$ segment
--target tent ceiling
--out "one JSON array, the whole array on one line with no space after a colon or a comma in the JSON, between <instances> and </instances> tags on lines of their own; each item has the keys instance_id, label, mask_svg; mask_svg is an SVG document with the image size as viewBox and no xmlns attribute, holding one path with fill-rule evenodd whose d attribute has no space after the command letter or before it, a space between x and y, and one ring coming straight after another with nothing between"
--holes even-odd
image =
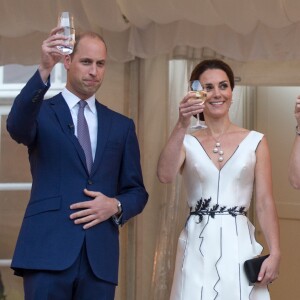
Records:
<instances>
[{"instance_id":1,"label":"tent ceiling","mask_svg":"<svg viewBox=\"0 0 300 300\"><path fill-rule=\"evenodd\" d=\"M207 47L231 59L240 61L275 60L283 61L300 59L300 0L145 0L29 0L25 1L13 0L2 0L0 14L0 64L16 63L25 64L32 64L38 61L41 42L56 24L58 12L65 10L71 11L75 14L76 28L80 30L95 30L103 35L108 44L110 57L118 61L128 61L137 56L145 58L171 52L177 46L188 46L198 48Z\"/></svg>"}]
</instances>

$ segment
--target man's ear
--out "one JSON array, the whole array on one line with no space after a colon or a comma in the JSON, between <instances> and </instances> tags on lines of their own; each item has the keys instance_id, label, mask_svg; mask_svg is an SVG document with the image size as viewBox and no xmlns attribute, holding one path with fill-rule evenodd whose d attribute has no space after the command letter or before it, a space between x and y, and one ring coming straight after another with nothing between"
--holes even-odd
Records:
<instances>
[{"instance_id":1,"label":"man's ear","mask_svg":"<svg viewBox=\"0 0 300 300\"><path fill-rule=\"evenodd\" d=\"M64 60L64 66L66 70L68 70L71 63L71 56L69 55L65 55Z\"/></svg>"}]
</instances>

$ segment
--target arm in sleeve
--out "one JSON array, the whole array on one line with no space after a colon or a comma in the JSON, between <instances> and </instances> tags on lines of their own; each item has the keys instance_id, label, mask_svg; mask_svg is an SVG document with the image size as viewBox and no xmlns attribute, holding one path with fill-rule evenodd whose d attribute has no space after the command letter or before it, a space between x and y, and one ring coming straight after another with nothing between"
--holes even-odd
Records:
<instances>
[{"instance_id":1,"label":"arm in sleeve","mask_svg":"<svg viewBox=\"0 0 300 300\"><path fill-rule=\"evenodd\" d=\"M120 224L123 224L132 217L140 213L144 208L147 202L148 198L148 194L144 186L142 172L140 162L140 152L134 124L131 119L124 147L124 152L122 161L121 166L119 178L119 194L115 197L122 203L122 217L119 221Z\"/></svg>"},{"instance_id":2,"label":"arm in sleeve","mask_svg":"<svg viewBox=\"0 0 300 300\"><path fill-rule=\"evenodd\" d=\"M21 91L19 95L15 99L10 112L7 119L7 129L12 138L19 143L22 143L28 146L34 141L36 134L36 120L45 95L48 90L50 86L50 80L45 84L42 80L40 76L39 71L36 72L30 79Z\"/></svg>"}]
</instances>

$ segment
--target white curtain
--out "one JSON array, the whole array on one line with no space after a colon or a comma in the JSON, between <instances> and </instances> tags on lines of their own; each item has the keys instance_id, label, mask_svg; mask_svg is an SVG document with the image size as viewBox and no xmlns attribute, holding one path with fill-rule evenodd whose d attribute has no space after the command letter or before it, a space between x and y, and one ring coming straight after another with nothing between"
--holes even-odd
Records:
<instances>
[{"instance_id":1,"label":"white curtain","mask_svg":"<svg viewBox=\"0 0 300 300\"><path fill-rule=\"evenodd\" d=\"M111 59L121 62L130 61L136 57L143 58L150 58L171 53L177 46L187 46L197 49L208 48L232 60L251 64L257 61L276 63L281 62L287 62L289 67L293 67L292 63L299 61L300 55L299 47L300 31L300 2L296 0L169 0L162 1L156 0L59 0L48 1L30 0L21 2L17 0L2 0L0 14L0 64L18 63L23 64L34 64L38 63L40 45L42 40L49 34L50 29L56 25L58 13L64 10L74 12L76 30L94 30L103 35L107 42Z\"/></svg>"},{"instance_id":2,"label":"white curtain","mask_svg":"<svg viewBox=\"0 0 300 300\"><path fill-rule=\"evenodd\" d=\"M149 300L168 299L171 287L173 276L175 258L177 246L177 238L183 226L187 212L187 208L184 191L182 187L180 175L173 184L164 185L160 184L164 191L161 195L159 199L161 206L158 217L159 225L155 241L156 246L153 264L153 270L151 286L151 292ZM169 83L167 87L169 96L167 103L167 109L163 124L166 135L162 144L166 143L167 139L173 128L178 117L178 105L187 90L188 82L188 69L183 67L184 62L169 64Z\"/></svg>"}]
</instances>

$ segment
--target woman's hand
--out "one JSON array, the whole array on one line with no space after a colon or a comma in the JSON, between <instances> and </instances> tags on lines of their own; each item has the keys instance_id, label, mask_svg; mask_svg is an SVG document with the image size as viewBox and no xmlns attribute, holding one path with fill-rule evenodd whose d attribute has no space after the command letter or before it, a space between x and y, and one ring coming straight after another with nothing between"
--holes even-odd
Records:
<instances>
[{"instance_id":1,"label":"woman's hand","mask_svg":"<svg viewBox=\"0 0 300 300\"><path fill-rule=\"evenodd\" d=\"M296 100L295 109L295 116L297 123L297 124L300 129L300 95L299 95Z\"/></svg>"},{"instance_id":2,"label":"woman's hand","mask_svg":"<svg viewBox=\"0 0 300 300\"><path fill-rule=\"evenodd\" d=\"M258 282L255 284L259 286L267 285L271 283L278 278L279 274L279 268L280 258L279 256L270 254L270 256L266 259L265 260L262 265L258 277Z\"/></svg>"},{"instance_id":3,"label":"woman's hand","mask_svg":"<svg viewBox=\"0 0 300 300\"><path fill-rule=\"evenodd\" d=\"M191 121L191 117L200 113L203 112L205 106L204 103L203 99L197 96L197 92L190 91L183 99L180 103L179 108L179 118L178 122L180 123L182 127L187 128L189 127Z\"/></svg>"}]
</instances>

